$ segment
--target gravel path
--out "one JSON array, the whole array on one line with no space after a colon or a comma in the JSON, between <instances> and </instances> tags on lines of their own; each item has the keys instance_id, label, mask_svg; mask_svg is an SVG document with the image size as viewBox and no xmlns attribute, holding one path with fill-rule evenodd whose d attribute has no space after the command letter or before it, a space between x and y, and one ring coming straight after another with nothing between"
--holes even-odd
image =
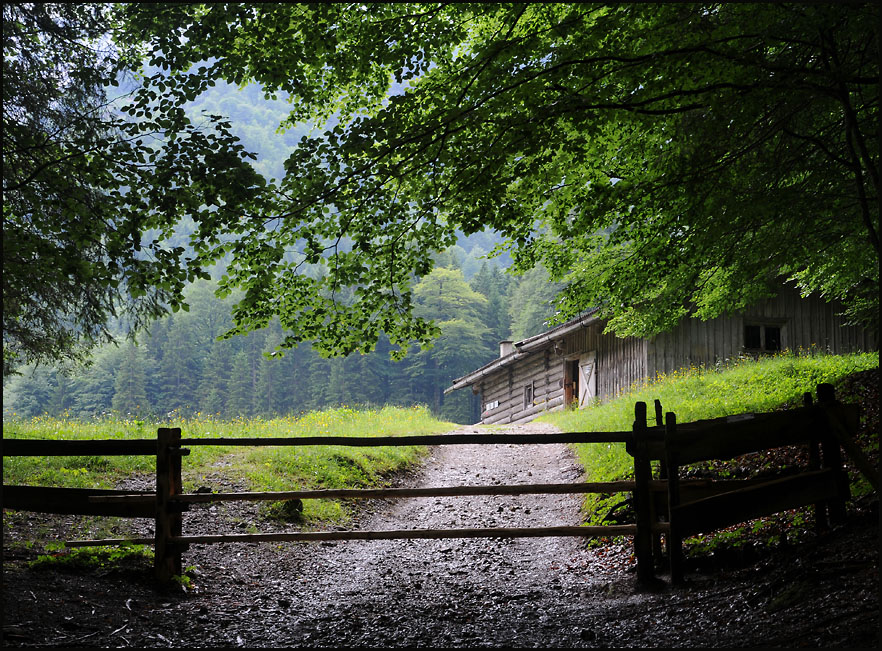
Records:
<instances>
[{"instance_id":1,"label":"gravel path","mask_svg":"<svg viewBox=\"0 0 882 651\"><path fill-rule=\"evenodd\" d=\"M636 590L629 544L590 550L580 538L408 540L202 545L185 552L184 565L195 566L192 590L157 592L144 570L93 575L31 571L4 552L4 643L16 646L170 647L630 647L873 646L879 628L878 515L875 522L858 519L849 527L798 550L786 550L744 569L692 577L688 587L652 594ZM357 526L363 529L553 526L579 524L580 497L571 495L421 498L371 502ZM561 445L503 445L487 446L436 446L420 471L405 480L408 486L449 486L469 484L578 482L581 474L569 449ZM185 515L185 532L231 530L231 515L240 522L254 519L253 503L199 508ZM555 431L548 426L531 424L499 430L511 432Z\"/></svg>"}]
</instances>

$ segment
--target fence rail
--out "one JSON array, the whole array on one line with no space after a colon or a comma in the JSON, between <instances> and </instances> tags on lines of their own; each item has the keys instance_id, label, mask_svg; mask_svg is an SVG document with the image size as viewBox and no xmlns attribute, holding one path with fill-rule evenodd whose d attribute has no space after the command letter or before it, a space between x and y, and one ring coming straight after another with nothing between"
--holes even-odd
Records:
<instances>
[{"instance_id":1,"label":"fence rail","mask_svg":"<svg viewBox=\"0 0 882 651\"><path fill-rule=\"evenodd\" d=\"M673 583L682 580L682 537L694 533L711 530L797 506L814 504L818 523L829 513L832 521L842 518L849 489L838 450L841 445L878 490L878 472L850 439L858 421L858 409L836 403L830 385L819 385L817 407L808 394L803 408L780 413L742 415L678 425L674 414L668 411L663 422L660 401L655 401L656 428L648 427L646 403L636 402L634 424L631 432L573 432L557 434L475 434L380 437L315 436L286 438L182 438L180 428L159 428L156 440L107 440L75 441L3 439L3 456L151 455L156 457L156 492L13 486L3 486L3 508L46 512L155 518L155 532L152 538L112 539L67 541L69 546L136 544L154 544L156 577L164 582L181 573L183 553L190 544L253 542L574 536L633 536L639 582L656 582L655 567L667 558ZM634 481L369 489L339 489L222 493L182 493L181 458L189 454L188 446L297 446L320 445L359 446L425 446L460 444L558 444L623 442L634 459ZM255 534L182 535L183 514L191 504L209 502L314 499L382 499L415 497L472 496L632 492L636 509L636 523L600 526L504 528L412 529L389 531L340 531ZM728 458L756 450L805 443L810 447L810 471L791 477L737 480L680 480L679 467L704 459ZM657 464L657 477L653 477L652 461Z\"/></svg>"}]
</instances>

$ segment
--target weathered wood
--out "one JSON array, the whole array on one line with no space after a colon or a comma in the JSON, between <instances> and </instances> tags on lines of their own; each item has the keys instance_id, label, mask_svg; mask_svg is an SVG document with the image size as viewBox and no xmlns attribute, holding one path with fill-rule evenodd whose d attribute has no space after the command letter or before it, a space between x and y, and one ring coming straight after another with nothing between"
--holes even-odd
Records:
<instances>
[{"instance_id":1,"label":"weathered wood","mask_svg":"<svg viewBox=\"0 0 882 651\"><path fill-rule=\"evenodd\" d=\"M533 405L525 409L515 410L511 414L511 423L516 424L523 421L532 419L535 415L546 411L550 411L563 404L562 395L560 398L547 401L543 401L537 404L535 400Z\"/></svg>"},{"instance_id":2,"label":"weathered wood","mask_svg":"<svg viewBox=\"0 0 882 651\"><path fill-rule=\"evenodd\" d=\"M119 440L115 439L101 440L64 440L4 438L0 444L0 450L4 457L20 456L133 456L146 455L153 456L156 452L156 440L142 439ZM182 455L190 452L182 449Z\"/></svg>"},{"instance_id":3,"label":"weathered wood","mask_svg":"<svg viewBox=\"0 0 882 651\"><path fill-rule=\"evenodd\" d=\"M182 547L174 542L173 538L182 534L182 519L180 510L172 507L170 500L181 493L181 472L180 455L175 453L180 448L181 428L159 428L157 432L156 449L156 501L154 543L155 548L154 567L156 578L162 583L168 582L172 577L182 573Z\"/></svg>"},{"instance_id":4,"label":"weathered wood","mask_svg":"<svg viewBox=\"0 0 882 651\"><path fill-rule=\"evenodd\" d=\"M609 525L605 526L571 526L512 528L415 529L380 531L353 531L299 532L262 534L241 534L190 536L177 537L174 542L183 542L188 544L238 542L320 541L325 540L381 540L404 539L488 538L555 537L560 536L573 537L618 536L635 535L636 525Z\"/></svg>"},{"instance_id":5,"label":"weathered wood","mask_svg":"<svg viewBox=\"0 0 882 651\"><path fill-rule=\"evenodd\" d=\"M859 420L859 412L853 407L849 409L841 403L835 402L826 406L827 424L830 430L854 465L878 492L879 486L879 467L874 467L872 463L854 441L853 433L857 431L857 424Z\"/></svg>"},{"instance_id":6,"label":"weathered wood","mask_svg":"<svg viewBox=\"0 0 882 651\"><path fill-rule=\"evenodd\" d=\"M682 529L679 525L679 521L674 517L674 511L681 503L679 471L679 458L675 449L667 446L667 441L677 437L677 426L676 415L672 412L667 412L665 419L665 460L668 472L667 486L668 490L668 513L669 531L666 539L669 559L671 583L675 585L682 583L683 575Z\"/></svg>"},{"instance_id":7,"label":"weathered wood","mask_svg":"<svg viewBox=\"0 0 882 651\"><path fill-rule=\"evenodd\" d=\"M692 502L671 506L671 523L675 523L674 532L683 536L710 531L782 511L841 496L841 477L832 468L800 474L775 480Z\"/></svg>"},{"instance_id":8,"label":"weathered wood","mask_svg":"<svg viewBox=\"0 0 882 651\"><path fill-rule=\"evenodd\" d=\"M823 431L820 439L822 455L822 467L839 471L842 467L842 457L840 447L840 442L833 432L830 413L837 405L834 387L827 383L821 383L816 386L816 395L821 406L824 410ZM840 497L835 497L827 501L827 507L831 523L839 524L845 521L846 515L846 509L845 500L848 495L848 485L846 481L844 495Z\"/></svg>"},{"instance_id":9,"label":"weathered wood","mask_svg":"<svg viewBox=\"0 0 882 651\"><path fill-rule=\"evenodd\" d=\"M785 412L750 414L734 417L689 423L679 427L675 436L665 440L665 445L676 452L681 465L712 459L729 459L743 454L776 447L805 443L826 419L823 407L793 409Z\"/></svg>"},{"instance_id":10,"label":"weathered wood","mask_svg":"<svg viewBox=\"0 0 882 651\"><path fill-rule=\"evenodd\" d=\"M139 518L152 518L155 514L155 492L134 494L130 491L81 488L36 487L30 486L4 485L2 492L2 508L7 509L47 513L109 516ZM92 497L115 498L104 502L93 502Z\"/></svg>"},{"instance_id":11,"label":"weathered wood","mask_svg":"<svg viewBox=\"0 0 882 651\"><path fill-rule=\"evenodd\" d=\"M810 471L819 470L821 466L820 455L820 444L818 436L814 436L807 442L808 452L808 467ZM813 505L814 521L814 526L816 533L822 533L828 527L826 504L822 501L818 501ZM811 392L804 392L803 397L803 403L804 407L809 408L813 406L813 400Z\"/></svg>"},{"instance_id":12,"label":"weathered wood","mask_svg":"<svg viewBox=\"0 0 882 651\"><path fill-rule=\"evenodd\" d=\"M652 523L657 522L661 513L667 516L668 511L667 498L667 489L662 493L653 493L652 506ZM660 566L663 560L662 541L661 535L657 533L653 535L653 556L656 567ZM659 432L664 426L662 405L659 399L654 399L655 425L655 433ZM667 480L667 468L666 461L663 457L658 464L658 478L662 480ZM651 459L664 455L653 455L648 449L652 446L648 444L647 451ZM649 438L649 432L647 434Z\"/></svg>"},{"instance_id":13,"label":"weathered wood","mask_svg":"<svg viewBox=\"0 0 882 651\"><path fill-rule=\"evenodd\" d=\"M677 477L677 485L681 502L685 503L749 487L767 482L769 478L753 478L730 480L685 479ZM659 484L664 486L665 505L667 509L667 499L668 481L651 482L651 484Z\"/></svg>"},{"instance_id":14,"label":"weathered wood","mask_svg":"<svg viewBox=\"0 0 882 651\"><path fill-rule=\"evenodd\" d=\"M521 352L501 363L497 362L472 376L474 382L481 381L483 402L497 400L511 410L508 415L520 419L516 399L523 384L533 381L537 384L534 398L546 397L551 388L567 376L563 359L573 359L584 353L595 351L597 364L596 395L602 399L611 398L638 381L692 365L710 366L736 357L744 351L744 322L781 327L781 346L793 349L819 344L839 353L877 349L874 333L867 330L844 327L840 319L834 315L837 305L824 303L817 297L802 297L791 288L782 288L778 296L749 307L742 314L721 316L704 322L697 319L684 319L675 327L650 339L622 338L603 332L606 323L598 318L575 320L538 338L531 338ZM503 416L495 415L493 422L510 422Z\"/></svg>"},{"instance_id":15,"label":"weathered wood","mask_svg":"<svg viewBox=\"0 0 882 651\"><path fill-rule=\"evenodd\" d=\"M299 446L316 445L366 447L371 446L422 446L468 444L551 444L613 442L625 442L631 440L632 432L570 432L566 433L536 434L504 434L500 433L478 434L454 434L374 437L318 436L266 438L255 437L243 438L183 438L180 445L195 446L199 445L226 446Z\"/></svg>"},{"instance_id":16,"label":"weathered wood","mask_svg":"<svg viewBox=\"0 0 882 651\"><path fill-rule=\"evenodd\" d=\"M655 580L653 562L652 537L652 496L649 485L652 478L650 460L646 451L646 403L638 401L635 405L635 419L633 425L634 474L635 487L634 496L636 515L636 532L634 538L634 546L637 563L637 575L639 583L648 584Z\"/></svg>"},{"instance_id":17,"label":"weathered wood","mask_svg":"<svg viewBox=\"0 0 882 651\"><path fill-rule=\"evenodd\" d=\"M555 484L538 484L409 488L357 489L333 489L267 492L210 493L180 494L171 501L185 503L201 503L227 501L277 501L299 499L382 499L424 497L556 494L601 493L630 492L634 490L635 483L631 481L620 481L616 482L594 482Z\"/></svg>"},{"instance_id":18,"label":"weathered wood","mask_svg":"<svg viewBox=\"0 0 882 651\"><path fill-rule=\"evenodd\" d=\"M717 362L735 357L744 349L743 323L745 315L752 321L782 324L783 346L793 350L800 348L809 349L814 345L828 346L833 353L840 354L858 351L877 350L878 346L872 331L842 326L842 320L835 316L840 307L835 303L828 303L816 296L803 297L794 289L785 287L773 298L748 307L742 315L723 316L703 322L696 319L684 319L674 328L653 338L651 348L647 355L647 376L651 377L659 373L669 373L690 364L711 366Z\"/></svg>"},{"instance_id":19,"label":"weathered wood","mask_svg":"<svg viewBox=\"0 0 882 651\"><path fill-rule=\"evenodd\" d=\"M65 546L71 548L77 547L106 546L143 545L155 545L155 537L141 537L137 538L102 539L88 540L69 540L64 542Z\"/></svg>"},{"instance_id":20,"label":"weathered wood","mask_svg":"<svg viewBox=\"0 0 882 651\"><path fill-rule=\"evenodd\" d=\"M509 423L510 421L511 408L510 406L502 410L495 410L492 416L485 417L481 422L490 425L502 423Z\"/></svg>"}]
</instances>

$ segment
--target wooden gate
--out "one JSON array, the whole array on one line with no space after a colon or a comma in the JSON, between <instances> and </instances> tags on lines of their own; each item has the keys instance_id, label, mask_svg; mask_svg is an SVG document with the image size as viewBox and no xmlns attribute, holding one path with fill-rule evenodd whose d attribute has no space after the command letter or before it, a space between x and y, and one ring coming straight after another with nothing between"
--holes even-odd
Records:
<instances>
[{"instance_id":1,"label":"wooden gate","mask_svg":"<svg viewBox=\"0 0 882 651\"><path fill-rule=\"evenodd\" d=\"M661 406L656 400L656 428L647 427L646 404L638 401L631 432L584 432L553 434L467 434L381 437L183 438L178 428L159 428L156 440L74 441L3 439L2 452L7 456L156 455L156 491L137 493L101 490L3 486L3 508L24 510L156 518L153 538L68 541L69 546L152 544L155 548L155 573L160 582L182 573L182 553L192 544L247 542L570 536L633 536L639 582L655 582L654 562L662 560L661 539L664 535L673 582L682 578L680 540L689 533L711 529L769 512L811 503L828 504L833 518L840 516L848 488L837 452L841 443L878 488L878 478L851 441L858 412L834 401L831 393L819 388L822 405L789 412L733 417L678 426L673 412L662 427ZM469 444L563 444L624 442L634 461L634 481L409 488L309 490L226 493L182 493L182 458L197 445L250 446L423 446ZM182 535L183 515L192 503L339 498L348 499L570 493L606 493L629 492L635 497L636 519L634 524L513 528L412 529L397 530ZM797 478L775 482L719 482L679 480L678 467L696 460L803 442L824 447L823 466ZM658 465L658 477L653 479L652 462Z\"/></svg>"},{"instance_id":2,"label":"wooden gate","mask_svg":"<svg viewBox=\"0 0 882 651\"><path fill-rule=\"evenodd\" d=\"M619 536L636 534L636 524L597 526L569 526L513 528L408 529L385 531L347 531L182 535L183 515L193 503L233 501L274 501L333 498L353 499L493 495L634 492L634 481L408 488L299 490L287 491L223 493L182 493L182 457L189 455L189 447L201 445L241 446L423 446L469 444L558 444L631 441L632 432L540 434L474 434L368 437L323 436L283 438L182 438L179 428L159 428L157 440L101 441L49 441L5 439L2 454L12 456L50 456L118 454L156 454L156 491L151 493L34 487L4 487L3 508L50 512L83 513L129 517L155 516L155 535L151 538L112 539L67 541L70 547L130 544L152 544L155 548L155 572L159 581L166 581L182 572L182 553L192 544L243 542L526 537L561 536Z\"/></svg>"}]
</instances>

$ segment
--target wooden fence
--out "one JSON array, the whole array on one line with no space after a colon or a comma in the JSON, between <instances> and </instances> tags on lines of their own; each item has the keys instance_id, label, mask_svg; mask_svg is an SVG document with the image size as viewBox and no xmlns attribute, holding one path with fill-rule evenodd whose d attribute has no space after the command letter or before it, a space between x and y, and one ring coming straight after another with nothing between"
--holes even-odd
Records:
<instances>
[{"instance_id":1,"label":"wooden fence","mask_svg":"<svg viewBox=\"0 0 882 651\"><path fill-rule=\"evenodd\" d=\"M3 439L3 456L156 455L156 491L142 492L14 486L3 487L3 508L47 512L149 518L156 520L153 538L67 541L69 546L153 544L155 548L155 573L160 582L182 573L182 554L190 544L241 542L571 536L634 536L638 580L644 583L655 581L654 564L662 559L661 538L664 534L673 582L682 579L680 540L686 535L715 528L779 510L809 504L829 505L832 517L840 517L849 490L838 453L840 443L866 466L876 487L876 474L850 440L856 428L857 410L834 402L832 394L825 394L820 406L776 414L758 414L677 426L673 412L661 426L661 406L656 400L656 428L647 427L645 403L637 403L631 432L588 432L553 434L474 434L380 437L182 438L180 428L159 428L156 440L108 440L74 441ZM392 446L470 444L559 444L624 442L634 458L634 481L411 488L312 490L230 493L182 493L182 458L190 453L186 446L209 445L238 446L303 446L307 445ZM512 528L481 528L182 535L183 515L192 503L337 498L376 498L583 493L629 492L634 494L637 515L635 524ZM678 467L703 459L738 455L757 449L807 442L824 448L823 465L795 478L756 482L678 480ZM652 478L652 463L658 461L659 477ZM821 457L814 454L811 462L816 465Z\"/></svg>"},{"instance_id":2,"label":"wooden fence","mask_svg":"<svg viewBox=\"0 0 882 651\"><path fill-rule=\"evenodd\" d=\"M843 466L840 448L845 449L854 464L878 491L879 468L873 466L855 443L853 437L859 427L859 405L842 405L836 401L832 385L822 384L817 387L818 404L814 404L811 394L804 394L804 407L780 412L736 415L678 425L674 412L666 412L663 427L661 405L656 401L656 428L646 427L646 408L641 402L637 405L633 439L627 446L634 459L636 520L635 551L638 561L638 577L643 583L654 580L653 565L667 559L672 583L680 583L683 577L682 539L687 536L709 532L760 517L808 505L814 505L816 526L824 528L828 520L841 523L845 516L845 502L849 495L849 481ZM808 446L809 469L793 474L738 480L685 480L680 478L681 467L701 461L731 459L744 454L794 445ZM660 541L654 535L661 520L667 523L666 554L662 555ZM658 481L652 481L652 461L656 461ZM660 482L664 489L655 491Z\"/></svg>"}]
</instances>

